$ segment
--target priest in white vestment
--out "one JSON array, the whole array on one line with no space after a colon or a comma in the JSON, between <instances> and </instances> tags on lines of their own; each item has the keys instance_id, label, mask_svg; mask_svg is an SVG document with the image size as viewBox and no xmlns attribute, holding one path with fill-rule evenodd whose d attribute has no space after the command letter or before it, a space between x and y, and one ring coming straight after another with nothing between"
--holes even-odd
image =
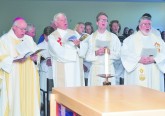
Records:
<instances>
[{"instance_id":1,"label":"priest in white vestment","mask_svg":"<svg viewBox=\"0 0 165 116\"><path fill-rule=\"evenodd\" d=\"M40 109L39 82L39 76L34 63L37 59L37 55L36 54L27 58L23 58L18 60L14 60L17 56L21 55L20 51L24 52L26 44L23 48L17 50L17 46L21 44L24 41L28 42L28 46L27 50L32 51L34 51L37 47L35 43L31 37L27 35L25 35L27 25L26 21L22 18L17 18L14 22L12 27L10 31L2 36L0 39L0 116L40 116Z\"/></svg>"},{"instance_id":2,"label":"priest in white vestment","mask_svg":"<svg viewBox=\"0 0 165 116\"><path fill-rule=\"evenodd\" d=\"M101 12L97 15L96 19L97 21L96 23L98 27L98 28L94 33L89 36L88 41L89 46L86 57L86 61L92 62L92 65L90 69L89 76L89 86L98 86L103 85L103 83L105 80L105 78L102 78L97 75L99 74L109 74L114 77L108 79L110 81L112 85L115 85L117 81L116 79L114 66L114 62L120 58L120 52L121 44L117 36L114 34L106 30L108 23L108 17L105 13ZM106 59L105 50L106 49L108 49L108 59Z\"/></svg>"},{"instance_id":3,"label":"priest in white vestment","mask_svg":"<svg viewBox=\"0 0 165 116\"><path fill-rule=\"evenodd\" d=\"M44 50L40 52L41 57L40 62L39 70L40 80L40 88L44 90L45 91L47 91L47 78L49 79L53 79L53 75L52 68L51 58L50 54L48 50L48 37L54 30L54 28L50 26L46 27L45 26L43 34L44 36L44 41L38 44L38 47L42 49L44 49Z\"/></svg>"},{"instance_id":4,"label":"priest in white vestment","mask_svg":"<svg viewBox=\"0 0 165 116\"><path fill-rule=\"evenodd\" d=\"M85 86L89 85L88 84L89 71L91 66L91 62L87 62L84 58L86 54L85 50L86 52L88 48L88 44L85 39L88 39L86 38L90 35L86 33L84 33L85 31L85 24L82 22L78 22L76 25L74 31L75 29L76 37L79 38L80 41L83 42L84 46L83 44L83 48L84 52L82 53L84 53L83 58L82 56L80 60L84 61L83 62L84 75L85 81Z\"/></svg>"},{"instance_id":5,"label":"priest in white vestment","mask_svg":"<svg viewBox=\"0 0 165 116\"><path fill-rule=\"evenodd\" d=\"M126 70L125 69L124 80L124 84L129 85L138 85L142 86L161 91L164 91L164 81L165 65L165 44L162 39L151 31L152 23L150 18L145 16L143 16L139 21L139 31L125 39L121 50L121 59L124 66Z\"/></svg>"},{"instance_id":6,"label":"priest in white vestment","mask_svg":"<svg viewBox=\"0 0 165 116\"><path fill-rule=\"evenodd\" d=\"M64 13L59 13L54 16L54 20L56 27L57 25L57 30L48 36L48 46L50 54L52 58L53 76L54 82L54 86L57 87L72 87L85 85L84 84L83 69L81 68L80 63L79 56L83 57L84 52L82 48L82 44L77 38L76 40L75 32L72 30L68 29L68 25L67 18Z\"/></svg>"}]
</instances>

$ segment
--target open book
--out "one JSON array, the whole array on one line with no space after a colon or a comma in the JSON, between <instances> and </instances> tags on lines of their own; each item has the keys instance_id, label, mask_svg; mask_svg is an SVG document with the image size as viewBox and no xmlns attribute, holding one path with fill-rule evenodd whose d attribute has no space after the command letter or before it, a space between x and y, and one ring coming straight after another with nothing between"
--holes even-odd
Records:
<instances>
[{"instance_id":1,"label":"open book","mask_svg":"<svg viewBox=\"0 0 165 116\"><path fill-rule=\"evenodd\" d=\"M20 55L14 58L14 61L24 59L22 58L26 58L32 55L36 54L41 51L44 50L46 49L43 49L36 47L38 46L33 47L34 43L33 45L32 42L27 39L24 40L16 46L16 49L17 51Z\"/></svg>"},{"instance_id":2,"label":"open book","mask_svg":"<svg viewBox=\"0 0 165 116\"><path fill-rule=\"evenodd\" d=\"M46 50L44 49L37 49L34 51L28 52L24 54L22 54L14 58L14 61L19 60L26 58L27 58L32 55L36 54L42 51L42 50Z\"/></svg>"},{"instance_id":3,"label":"open book","mask_svg":"<svg viewBox=\"0 0 165 116\"><path fill-rule=\"evenodd\" d=\"M143 48L141 52L141 56L156 56L157 52L157 49L155 48Z\"/></svg>"},{"instance_id":4,"label":"open book","mask_svg":"<svg viewBox=\"0 0 165 116\"><path fill-rule=\"evenodd\" d=\"M78 38L74 35L70 36L68 39L69 41L73 41L77 39Z\"/></svg>"},{"instance_id":5,"label":"open book","mask_svg":"<svg viewBox=\"0 0 165 116\"><path fill-rule=\"evenodd\" d=\"M81 41L85 40L89 35L88 34L84 34L78 39Z\"/></svg>"},{"instance_id":6,"label":"open book","mask_svg":"<svg viewBox=\"0 0 165 116\"><path fill-rule=\"evenodd\" d=\"M97 38L96 43L96 47L100 48L101 47L105 47L109 48L110 46L110 41L106 41L98 40Z\"/></svg>"}]
</instances>

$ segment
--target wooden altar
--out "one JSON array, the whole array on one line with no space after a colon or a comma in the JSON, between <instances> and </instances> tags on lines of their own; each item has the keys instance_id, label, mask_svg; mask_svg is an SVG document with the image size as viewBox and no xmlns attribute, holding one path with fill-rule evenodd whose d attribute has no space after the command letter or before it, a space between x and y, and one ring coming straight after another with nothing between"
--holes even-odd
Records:
<instances>
[{"instance_id":1,"label":"wooden altar","mask_svg":"<svg viewBox=\"0 0 165 116\"><path fill-rule=\"evenodd\" d=\"M53 88L51 98L51 116L56 116L56 102L62 104L80 115L85 116L148 116L165 116L165 93L139 86L113 85L115 86L102 86L84 87L80 87L58 88Z\"/></svg>"}]
</instances>

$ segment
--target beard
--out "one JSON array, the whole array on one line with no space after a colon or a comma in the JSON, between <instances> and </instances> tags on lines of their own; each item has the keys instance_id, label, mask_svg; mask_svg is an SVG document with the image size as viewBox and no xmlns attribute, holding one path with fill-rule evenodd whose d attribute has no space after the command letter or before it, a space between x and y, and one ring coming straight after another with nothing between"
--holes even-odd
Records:
<instances>
[{"instance_id":1,"label":"beard","mask_svg":"<svg viewBox=\"0 0 165 116\"><path fill-rule=\"evenodd\" d=\"M140 30L144 36L148 36L150 34L151 30L152 29L147 29L145 30Z\"/></svg>"}]
</instances>

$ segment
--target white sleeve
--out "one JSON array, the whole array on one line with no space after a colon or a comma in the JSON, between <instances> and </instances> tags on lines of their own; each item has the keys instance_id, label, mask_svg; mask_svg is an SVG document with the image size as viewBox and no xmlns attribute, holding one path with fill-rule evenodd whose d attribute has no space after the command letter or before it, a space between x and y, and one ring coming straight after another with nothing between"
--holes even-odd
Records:
<instances>
[{"instance_id":1,"label":"white sleeve","mask_svg":"<svg viewBox=\"0 0 165 116\"><path fill-rule=\"evenodd\" d=\"M9 52L8 54L6 48L5 50L5 45L9 45L6 43L4 43L6 42L2 40L6 40L6 38L2 38L4 37L0 38L2 41L0 41L0 69L4 70L5 72L10 73L11 69L12 69L13 57L9 55Z\"/></svg>"},{"instance_id":2,"label":"white sleeve","mask_svg":"<svg viewBox=\"0 0 165 116\"><path fill-rule=\"evenodd\" d=\"M64 46L66 45L62 46L55 40L55 38L51 35L49 36L48 37L48 49L51 56L57 60L63 62L67 62L76 61L77 51L76 49L71 48Z\"/></svg>"},{"instance_id":3,"label":"white sleeve","mask_svg":"<svg viewBox=\"0 0 165 116\"><path fill-rule=\"evenodd\" d=\"M115 60L119 60L120 59L120 55L121 45L120 41L116 35L112 35L112 39L110 45L111 43L110 48L110 59Z\"/></svg>"},{"instance_id":4,"label":"white sleeve","mask_svg":"<svg viewBox=\"0 0 165 116\"><path fill-rule=\"evenodd\" d=\"M125 39L123 43L123 46L121 48L121 60L123 65L127 72L130 72L136 69L137 66L140 59L140 55L139 57L136 53L135 55L134 48L134 47L132 43L134 42L130 40L134 39L130 37L129 37Z\"/></svg>"},{"instance_id":5,"label":"white sleeve","mask_svg":"<svg viewBox=\"0 0 165 116\"><path fill-rule=\"evenodd\" d=\"M83 41L81 42L80 43L80 48L78 49L78 53L80 57L85 58L88 48L88 43Z\"/></svg>"},{"instance_id":6,"label":"white sleeve","mask_svg":"<svg viewBox=\"0 0 165 116\"><path fill-rule=\"evenodd\" d=\"M13 58L9 56L10 57L6 57L0 64L0 68L7 72L8 73L10 73L12 68Z\"/></svg>"},{"instance_id":7,"label":"white sleeve","mask_svg":"<svg viewBox=\"0 0 165 116\"><path fill-rule=\"evenodd\" d=\"M89 62L95 61L97 58L95 54L95 47L92 41L92 35L94 34L90 35L88 39L87 38L88 42L87 40L88 44L88 49L86 55L85 60Z\"/></svg>"}]
</instances>

